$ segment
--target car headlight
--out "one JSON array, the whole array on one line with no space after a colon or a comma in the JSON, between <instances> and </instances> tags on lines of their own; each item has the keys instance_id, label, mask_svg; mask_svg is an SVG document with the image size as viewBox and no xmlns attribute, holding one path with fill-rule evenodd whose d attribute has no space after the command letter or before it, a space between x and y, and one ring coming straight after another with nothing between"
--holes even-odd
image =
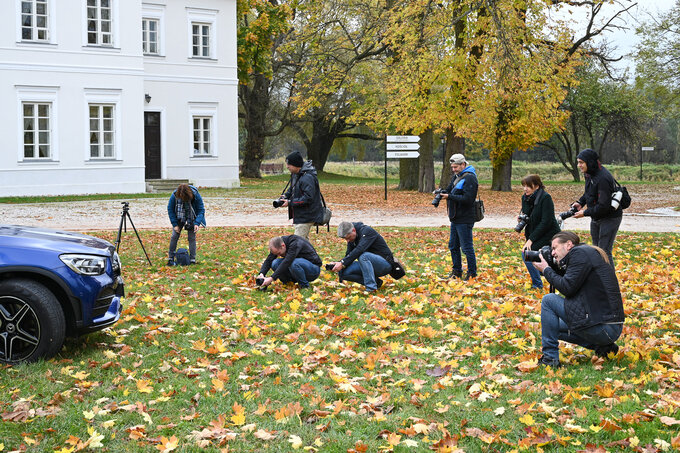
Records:
<instances>
[{"instance_id":1,"label":"car headlight","mask_svg":"<svg viewBox=\"0 0 680 453\"><path fill-rule=\"evenodd\" d=\"M65 254L60 256L61 261L65 263L68 267L78 274L91 275L100 275L104 273L106 269L106 258L104 257L93 255L69 254Z\"/></svg>"},{"instance_id":2,"label":"car headlight","mask_svg":"<svg viewBox=\"0 0 680 453\"><path fill-rule=\"evenodd\" d=\"M119 275L121 272L121 267L122 267L119 256L117 252L113 252L112 259L112 268L114 275Z\"/></svg>"}]
</instances>

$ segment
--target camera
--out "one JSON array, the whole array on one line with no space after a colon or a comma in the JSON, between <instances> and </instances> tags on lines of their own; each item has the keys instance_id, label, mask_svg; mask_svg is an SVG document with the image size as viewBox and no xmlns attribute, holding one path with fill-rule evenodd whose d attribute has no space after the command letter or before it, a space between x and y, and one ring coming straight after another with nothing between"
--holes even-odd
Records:
<instances>
[{"instance_id":1,"label":"camera","mask_svg":"<svg viewBox=\"0 0 680 453\"><path fill-rule=\"evenodd\" d=\"M255 282L256 282L256 286L262 286L262 285L264 282L264 277L256 277Z\"/></svg>"},{"instance_id":2,"label":"camera","mask_svg":"<svg viewBox=\"0 0 680 453\"><path fill-rule=\"evenodd\" d=\"M564 274L565 269L556 261L552 255L552 250L550 246L547 245L542 247L536 251L528 250L524 252L524 257L525 261L530 262L540 262L540 257L542 256L549 266L556 272L561 275L565 275Z\"/></svg>"},{"instance_id":3,"label":"camera","mask_svg":"<svg viewBox=\"0 0 680 453\"><path fill-rule=\"evenodd\" d=\"M335 265L335 263L328 263L324 265L324 266L326 270L332 271Z\"/></svg>"},{"instance_id":4,"label":"camera","mask_svg":"<svg viewBox=\"0 0 680 453\"><path fill-rule=\"evenodd\" d=\"M442 198L442 194L446 192L442 189L438 189L434 191L435 195L435 196L431 204L436 208L437 207L438 207L440 202Z\"/></svg>"},{"instance_id":5,"label":"camera","mask_svg":"<svg viewBox=\"0 0 680 453\"><path fill-rule=\"evenodd\" d=\"M528 215L524 213L520 213L518 217L518 223L514 228L515 231L519 233L520 232L524 229L527 224L529 220L529 216Z\"/></svg>"},{"instance_id":6,"label":"camera","mask_svg":"<svg viewBox=\"0 0 680 453\"><path fill-rule=\"evenodd\" d=\"M274 208L278 208L282 206L285 202L285 199L281 198L278 199L273 201L273 206Z\"/></svg>"},{"instance_id":7,"label":"camera","mask_svg":"<svg viewBox=\"0 0 680 453\"><path fill-rule=\"evenodd\" d=\"M563 212L559 214L559 217L563 220L564 220L573 216L579 210L574 206L573 206L567 211Z\"/></svg>"}]
</instances>

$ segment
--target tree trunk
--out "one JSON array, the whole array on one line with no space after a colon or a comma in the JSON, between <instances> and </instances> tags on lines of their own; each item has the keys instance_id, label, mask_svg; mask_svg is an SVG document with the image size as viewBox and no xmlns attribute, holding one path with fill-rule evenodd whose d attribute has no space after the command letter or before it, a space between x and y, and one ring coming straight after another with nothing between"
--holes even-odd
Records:
<instances>
[{"instance_id":1,"label":"tree trunk","mask_svg":"<svg viewBox=\"0 0 680 453\"><path fill-rule=\"evenodd\" d=\"M400 180L397 190L418 190L418 184L419 168L418 159L406 158L408 159L400 159L400 165L399 172Z\"/></svg>"},{"instance_id":2,"label":"tree trunk","mask_svg":"<svg viewBox=\"0 0 680 453\"><path fill-rule=\"evenodd\" d=\"M259 74L252 77L253 83L252 87L245 85L239 86L240 98L245 116L244 121L244 127L246 131L246 140L244 148L243 164L241 174L242 177L251 178L261 178L260 167L262 161L264 157L265 123L267 114L269 107L269 87L270 81L263 74Z\"/></svg>"},{"instance_id":3,"label":"tree trunk","mask_svg":"<svg viewBox=\"0 0 680 453\"><path fill-rule=\"evenodd\" d=\"M512 155L507 160L507 161L493 168L492 185L491 190L496 191L511 192L512 162Z\"/></svg>"},{"instance_id":4,"label":"tree trunk","mask_svg":"<svg viewBox=\"0 0 680 453\"><path fill-rule=\"evenodd\" d=\"M418 192L431 192L435 189L434 172L433 147L434 135L432 129L427 129L420 137L420 141L421 145L420 150L420 157L418 158L419 166L419 183Z\"/></svg>"},{"instance_id":5,"label":"tree trunk","mask_svg":"<svg viewBox=\"0 0 680 453\"><path fill-rule=\"evenodd\" d=\"M465 139L456 135L451 129L446 129L445 150L443 156L442 169L439 184L441 188L447 187L452 177L451 167L449 161L450 157L454 154L464 154L465 150Z\"/></svg>"}]
</instances>

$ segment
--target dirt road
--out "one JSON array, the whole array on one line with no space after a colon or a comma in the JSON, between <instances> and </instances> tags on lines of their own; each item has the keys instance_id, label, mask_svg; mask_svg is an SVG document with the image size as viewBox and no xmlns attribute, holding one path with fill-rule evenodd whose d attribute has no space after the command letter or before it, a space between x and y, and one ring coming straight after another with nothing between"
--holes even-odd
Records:
<instances>
[{"instance_id":1,"label":"dirt road","mask_svg":"<svg viewBox=\"0 0 680 453\"><path fill-rule=\"evenodd\" d=\"M126 198L115 200L20 204L0 204L0 223L26 225L77 231L109 230L118 228L121 216L121 201ZM429 204L405 210L377 203L369 209L352 204L332 203L333 217L331 225L336 225L342 220L362 221L373 226L418 226L437 227L449 225L445 209L433 209ZM208 226L289 226L286 209L273 209L270 200L247 198L204 198ZM680 212L658 207L645 212L625 213L621 227L621 231L668 232L680 232ZM130 213L135 226L140 229L152 229L169 228L166 206L168 201L163 198L130 200ZM487 216L475 226L479 228L512 228L517 224L515 214L510 214L508 209L490 209L487 205ZM572 219L566 219L564 228L588 230L589 219ZM493 212L506 211L500 215Z\"/></svg>"}]
</instances>

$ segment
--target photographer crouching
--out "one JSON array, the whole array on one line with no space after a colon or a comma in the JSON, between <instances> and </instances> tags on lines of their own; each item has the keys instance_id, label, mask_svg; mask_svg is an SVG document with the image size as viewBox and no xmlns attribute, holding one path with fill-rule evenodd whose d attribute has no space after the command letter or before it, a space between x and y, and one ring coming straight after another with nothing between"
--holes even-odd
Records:
<instances>
[{"instance_id":1,"label":"photographer crouching","mask_svg":"<svg viewBox=\"0 0 680 453\"><path fill-rule=\"evenodd\" d=\"M569 231L561 231L552 237L551 263L546 261L543 250L537 252L539 261L534 263L535 268L542 272L547 281L565 297L552 293L545 295L542 299L541 312L542 356L538 363L545 366L559 367L559 340L575 344L594 351L597 356L604 358L610 353L617 354L619 349L615 342L621 334L625 317L622 298L614 267L610 265L606 252L599 247L580 244L579 236Z\"/></svg>"}]
</instances>

